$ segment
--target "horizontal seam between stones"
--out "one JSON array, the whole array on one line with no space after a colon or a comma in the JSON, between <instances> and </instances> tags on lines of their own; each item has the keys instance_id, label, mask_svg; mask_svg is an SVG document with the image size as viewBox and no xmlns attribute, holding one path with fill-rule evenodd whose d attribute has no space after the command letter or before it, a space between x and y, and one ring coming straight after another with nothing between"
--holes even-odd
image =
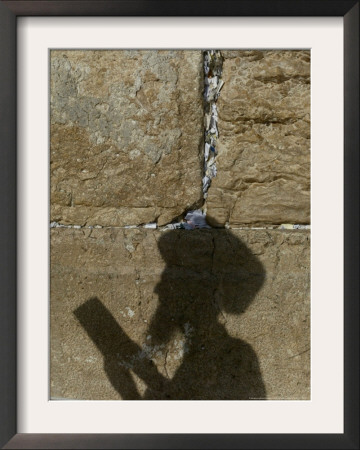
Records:
<instances>
[{"instance_id":1,"label":"horizontal seam between stones","mask_svg":"<svg viewBox=\"0 0 360 450\"><path fill-rule=\"evenodd\" d=\"M143 225L139 225L111 226L96 226L98 225L90 226L83 226L75 224L59 224L55 226L50 226L51 229L65 228L74 229L141 229L156 230L166 229L167 226L148 227ZM267 229L275 229L282 230L280 227L285 224L277 224L260 227L250 227L252 226L235 227L231 226L227 227L213 227L209 229L246 229L250 230ZM311 225L309 224L286 224L292 226L296 226L300 227L292 229L294 230L310 229ZM191 229L187 231L192 231Z\"/></svg>"}]
</instances>

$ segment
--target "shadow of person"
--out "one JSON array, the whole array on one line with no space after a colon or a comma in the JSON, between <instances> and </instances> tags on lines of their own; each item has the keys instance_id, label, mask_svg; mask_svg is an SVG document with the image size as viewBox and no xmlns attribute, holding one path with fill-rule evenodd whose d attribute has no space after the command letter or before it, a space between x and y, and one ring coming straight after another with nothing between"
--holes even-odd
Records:
<instances>
[{"instance_id":1,"label":"shadow of person","mask_svg":"<svg viewBox=\"0 0 360 450\"><path fill-rule=\"evenodd\" d=\"M233 400L266 399L266 393L256 354L248 343L229 334L228 328L235 325L228 324L225 313L242 314L249 305L264 282L265 270L258 258L230 230L203 229L199 230L171 230L162 233L158 241L158 245L166 266L155 289L159 300L157 308L150 322L147 332L151 337L151 345L168 348L175 336L182 335L181 363L174 370L172 376L166 377L160 374L150 358L135 358L143 350L127 336L109 312L98 299L91 299L74 312L76 316L104 356L105 370L110 381L124 399L212 400ZM133 370L148 386L142 398L138 393L128 370ZM241 336L241 319L238 319L236 329L230 328L233 335Z\"/></svg>"},{"instance_id":2,"label":"shadow of person","mask_svg":"<svg viewBox=\"0 0 360 450\"><path fill-rule=\"evenodd\" d=\"M176 230L163 234L157 242L166 266L155 292L158 294L159 304L149 326L148 332L152 337L152 345L168 344L176 331L181 332L185 339L182 363L165 387L165 397L171 399L199 400L264 399L266 395L256 355L251 346L244 341L230 336L226 327L226 319L223 313L240 314L244 312L263 283L265 274L262 264L250 251L231 231L211 229L190 231ZM145 398L152 398L152 390L145 393ZM235 329L236 334L241 336L241 329ZM241 319L236 322L241 326Z\"/></svg>"}]
</instances>

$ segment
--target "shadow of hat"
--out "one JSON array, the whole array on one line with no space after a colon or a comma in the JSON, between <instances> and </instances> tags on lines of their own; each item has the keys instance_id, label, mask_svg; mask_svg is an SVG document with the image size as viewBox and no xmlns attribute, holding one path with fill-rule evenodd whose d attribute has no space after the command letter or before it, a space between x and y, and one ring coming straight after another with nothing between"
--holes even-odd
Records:
<instances>
[{"instance_id":1,"label":"shadow of hat","mask_svg":"<svg viewBox=\"0 0 360 450\"><path fill-rule=\"evenodd\" d=\"M228 313L239 314L245 311L263 285L265 278L265 269L258 257L254 255L244 242L229 229L211 228L213 229L202 229L188 230L178 229L164 231L157 243L166 265L162 278L172 279L175 285L181 286L185 290L197 285L200 290L216 296L217 303L222 310ZM159 301L165 301L161 296L161 288L156 290L160 294ZM205 283L208 289L203 289Z\"/></svg>"}]
</instances>

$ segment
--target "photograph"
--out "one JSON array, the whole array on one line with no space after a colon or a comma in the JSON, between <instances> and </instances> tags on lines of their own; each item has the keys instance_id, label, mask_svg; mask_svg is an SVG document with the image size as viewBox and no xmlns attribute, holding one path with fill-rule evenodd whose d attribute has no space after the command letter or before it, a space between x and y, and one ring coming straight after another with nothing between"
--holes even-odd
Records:
<instances>
[{"instance_id":1,"label":"photograph","mask_svg":"<svg viewBox=\"0 0 360 450\"><path fill-rule=\"evenodd\" d=\"M0 0L0 143L0 201L2 208L0 243L0 352L3 369L0 373L0 448L157 448L161 449L282 448L359 448L359 276L359 174L359 0L338 0L314 2L272 0L185 2L126 0L26 0Z\"/></svg>"},{"instance_id":2,"label":"photograph","mask_svg":"<svg viewBox=\"0 0 360 450\"><path fill-rule=\"evenodd\" d=\"M60 49L49 49L50 176L50 400L253 400L311 400L311 299L310 295L311 173L311 49L206 49Z\"/></svg>"}]
</instances>

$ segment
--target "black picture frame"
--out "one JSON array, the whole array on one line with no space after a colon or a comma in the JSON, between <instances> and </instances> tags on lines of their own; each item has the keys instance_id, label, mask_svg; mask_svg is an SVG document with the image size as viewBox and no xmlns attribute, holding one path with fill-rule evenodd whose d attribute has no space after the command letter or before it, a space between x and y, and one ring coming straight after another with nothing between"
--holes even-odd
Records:
<instances>
[{"instance_id":1,"label":"black picture frame","mask_svg":"<svg viewBox=\"0 0 360 450\"><path fill-rule=\"evenodd\" d=\"M0 359L1 363L0 380L0 445L4 448L85 448L98 448L109 449L122 448L217 449L221 448L282 449L304 449L308 448L351 449L359 448L359 211L359 0L229 0L215 0L185 0L181 1L157 0L10 0L6 1L0 0L0 208L1 212L0 229ZM19 16L270 16L342 16L344 21L344 252L344 327L345 331L344 366L344 434L99 434L17 434L16 419L17 400L16 387L16 293L17 234L16 191L16 42L17 20Z\"/></svg>"}]
</instances>

